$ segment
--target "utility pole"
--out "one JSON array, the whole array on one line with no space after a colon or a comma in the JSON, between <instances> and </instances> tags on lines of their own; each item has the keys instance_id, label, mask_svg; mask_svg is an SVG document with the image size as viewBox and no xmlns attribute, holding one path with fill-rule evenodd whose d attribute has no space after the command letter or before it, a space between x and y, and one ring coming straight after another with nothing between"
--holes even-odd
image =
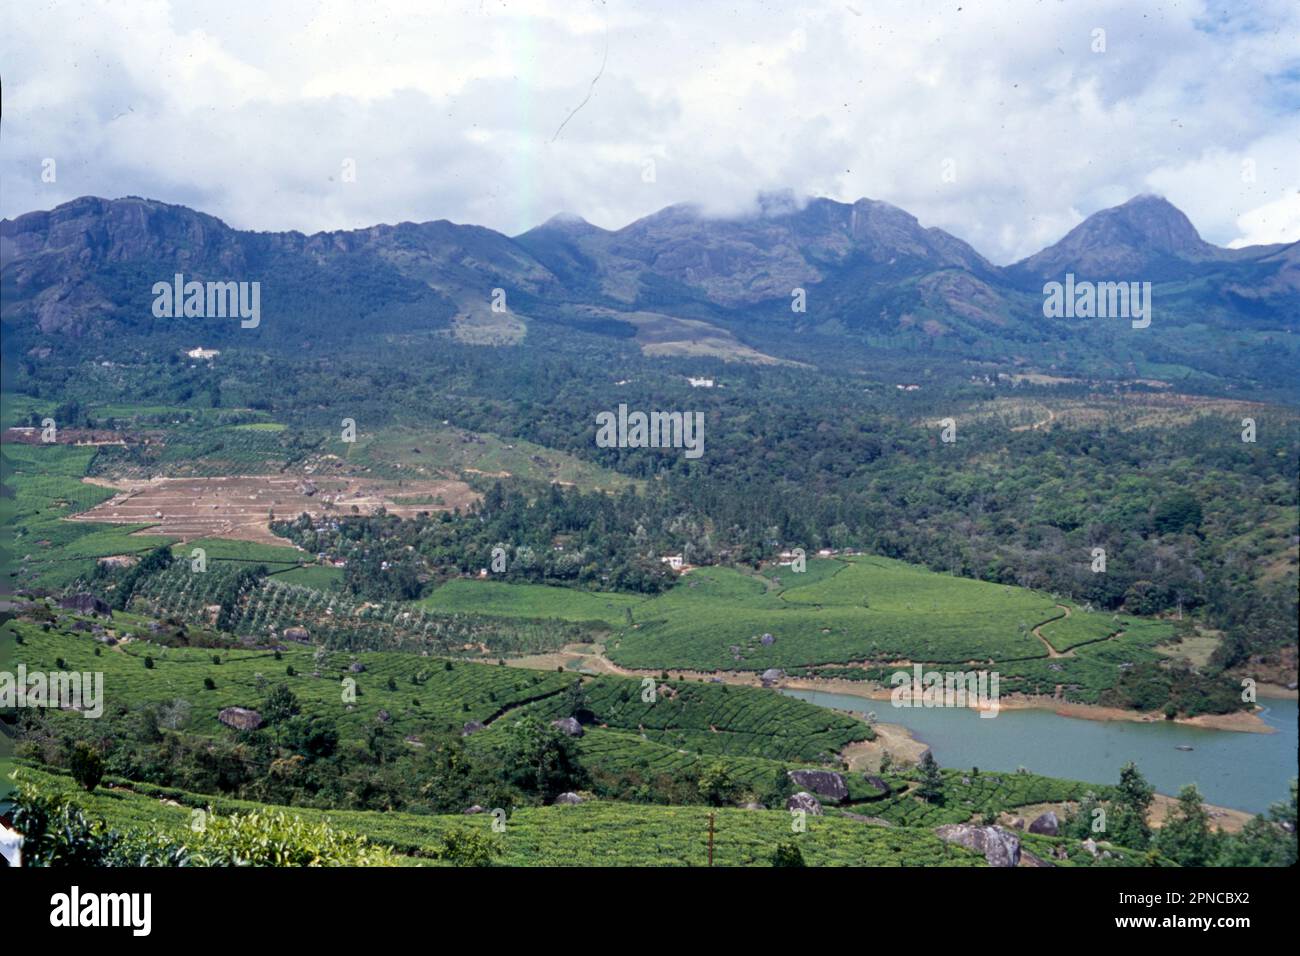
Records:
<instances>
[{"instance_id":1,"label":"utility pole","mask_svg":"<svg viewBox=\"0 0 1300 956\"><path fill-rule=\"evenodd\" d=\"M709 815L708 848L708 866L713 867L715 824L715 813L711 811Z\"/></svg>"}]
</instances>

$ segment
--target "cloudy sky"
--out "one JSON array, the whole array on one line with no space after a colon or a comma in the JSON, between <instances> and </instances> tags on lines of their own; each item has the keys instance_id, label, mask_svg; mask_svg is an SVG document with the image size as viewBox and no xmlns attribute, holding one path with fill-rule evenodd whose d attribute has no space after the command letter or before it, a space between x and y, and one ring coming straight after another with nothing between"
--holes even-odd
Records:
<instances>
[{"instance_id":1,"label":"cloudy sky","mask_svg":"<svg viewBox=\"0 0 1300 956\"><path fill-rule=\"evenodd\" d=\"M1132 0L756 2L688 0L434 0L343 2L134 0L109 4L26 0L2 5L0 51L4 98L0 145L0 214L9 217L83 195L141 195L200 208L239 228L312 231L444 218L517 233L563 211L613 229L673 202L698 202L720 215L743 213L760 191L886 200L965 239L997 262L1013 261L1055 240L1089 213L1147 191L1164 195L1185 211L1207 239L1225 245L1300 240L1300 4L1295 0ZM41 180L47 159L54 159L54 182Z\"/></svg>"}]
</instances>

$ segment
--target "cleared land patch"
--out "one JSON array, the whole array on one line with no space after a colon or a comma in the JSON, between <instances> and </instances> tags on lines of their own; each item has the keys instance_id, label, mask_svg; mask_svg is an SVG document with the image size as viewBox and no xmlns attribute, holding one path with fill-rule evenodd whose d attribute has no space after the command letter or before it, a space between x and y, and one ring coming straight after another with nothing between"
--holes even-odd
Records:
<instances>
[{"instance_id":1,"label":"cleared land patch","mask_svg":"<svg viewBox=\"0 0 1300 956\"><path fill-rule=\"evenodd\" d=\"M382 508L403 517L413 517L420 512L466 507L478 497L464 482L449 480L398 481L339 477L304 479L279 476L249 476L202 478L158 478L148 481L97 481L120 492L108 500L76 516L73 520L112 524L144 525L151 533L174 536L185 542L207 536L282 545L285 541L270 532L271 515L289 519L305 512L317 518L329 515L373 514ZM396 499L415 496L430 503L402 504Z\"/></svg>"},{"instance_id":2,"label":"cleared land patch","mask_svg":"<svg viewBox=\"0 0 1300 956\"><path fill-rule=\"evenodd\" d=\"M373 435L360 434L356 443L347 449L347 465L353 468L368 468L375 477L471 478L479 475L487 478L506 477L571 484L584 489L618 490L638 483L632 479L562 452L519 439L504 439L488 433L469 431L451 426L435 427L400 426L385 429Z\"/></svg>"}]
</instances>

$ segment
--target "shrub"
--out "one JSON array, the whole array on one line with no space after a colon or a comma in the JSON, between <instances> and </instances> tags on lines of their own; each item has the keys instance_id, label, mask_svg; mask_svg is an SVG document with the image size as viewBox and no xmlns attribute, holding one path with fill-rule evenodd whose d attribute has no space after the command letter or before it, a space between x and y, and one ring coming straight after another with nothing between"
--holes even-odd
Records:
<instances>
[{"instance_id":1,"label":"shrub","mask_svg":"<svg viewBox=\"0 0 1300 956\"><path fill-rule=\"evenodd\" d=\"M206 826L189 845L194 864L209 866L391 866L396 864L395 854L387 848L371 844L364 836L340 830L326 822L309 822L298 816L291 816L280 810L259 810L227 817L209 815Z\"/></svg>"},{"instance_id":2,"label":"shrub","mask_svg":"<svg viewBox=\"0 0 1300 956\"><path fill-rule=\"evenodd\" d=\"M77 784L88 792L93 792L103 777L104 771L103 760L98 750L85 742L79 741L73 747L69 762L70 773Z\"/></svg>"},{"instance_id":3,"label":"shrub","mask_svg":"<svg viewBox=\"0 0 1300 956\"><path fill-rule=\"evenodd\" d=\"M139 831L124 833L109 829L103 822L88 820L83 811L64 794L45 795L31 784L20 780L13 812L14 828L24 835L22 850L24 866L34 867L187 866L188 853L185 848L160 835Z\"/></svg>"},{"instance_id":4,"label":"shrub","mask_svg":"<svg viewBox=\"0 0 1300 956\"><path fill-rule=\"evenodd\" d=\"M461 827L455 827L447 832L443 839L442 847L434 852L436 857L458 866L484 867L492 865L493 859L501 854L502 850L498 841L479 831Z\"/></svg>"},{"instance_id":5,"label":"shrub","mask_svg":"<svg viewBox=\"0 0 1300 956\"><path fill-rule=\"evenodd\" d=\"M799 847L792 841L784 841L778 845L772 855L772 866L777 867L802 867L806 865Z\"/></svg>"}]
</instances>

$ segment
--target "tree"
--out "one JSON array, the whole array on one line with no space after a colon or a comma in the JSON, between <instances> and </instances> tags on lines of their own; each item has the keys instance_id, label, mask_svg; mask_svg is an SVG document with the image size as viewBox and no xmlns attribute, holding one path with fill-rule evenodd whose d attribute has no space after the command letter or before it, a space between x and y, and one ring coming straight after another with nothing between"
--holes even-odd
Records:
<instances>
[{"instance_id":1,"label":"tree","mask_svg":"<svg viewBox=\"0 0 1300 956\"><path fill-rule=\"evenodd\" d=\"M567 689L564 697L562 713L585 723L594 719L594 714L590 709L588 699L582 681L578 677Z\"/></svg>"},{"instance_id":2,"label":"tree","mask_svg":"<svg viewBox=\"0 0 1300 956\"><path fill-rule=\"evenodd\" d=\"M579 786L586 777L578 761L574 745L570 737L559 730L544 723L535 716L528 716L508 728L503 756L506 773L510 782L526 793L534 794L549 803L559 794Z\"/></svg>"},{"instance_id":3,"label":"tree","mask_svg":"<svg viewBox=\"0 0 1300 956\"><path fill-rule=\"evenodd\" d=\"M1146 849L1151 840L1151 831L1146 817L1153 799L1154 791L1133 762L1129 762L1121 770L1120 780L1109 821L1108 838L1114 843L1134 849Z\"/></svg>"},{"instance_id":4,"label":"tree","mask_svg":"<svg viewBox=\"0 0 1300 956\"><path fill-rule=\"evenodd\" d=\"M920 763L921 781L916 794L928 802L940 802L943 795L943 778L938 764L931 751L927 750L923 756Z\"/></svg>"},{"instance_id":5,"label":"tree","mask_svg":"<svg viewBox=\"0 0 1300 956\"><path fill-rule=\"evenodd\" d=\"M1159 852L1183 866L1203 866L1213 862L1219 851L1217 835L1211 830L1209 817L1196 786L1192 784L1185 787L1180 791L1177 806L1165 821L1155 841L1155 845Z\"/></svg>"},{"instance_id":6,"label":"tree","mask_svg":"<svg viewBox=\"0 0 1300 956\"><path fill-rule=\"evenodd\" d=\"M1290 801L1274 803L1267 814L1260 814L1251 819L1240 832L1223 838L1217 865L1224 866L1295 866L1297 862L1297 781L1294 777L1290 785Z\"/></svg>"},{"instance_id":7,"label":"tree","mask_svg":"<svg viewBox=\"0 0 1300 956\"><path fill-rule=\"evenodd\" d=\"M275 724L283 722L300 713L300 706L297 698L286 683L280 683L266 697L263 704L262 715L268 724Z\"/></svg>"},{"instance_id":8,"label":"tree","mask_svg":"<svg viewBox=\"0 0 1300 956\"><path fill-rule=\"evenodd\" d=\"M97 749L82 741L76 741L69 758L69 768L74 781L89 793L94 791L102 779L104 772L103 758Z\"/></svg>"},{"instance_id":9,"label":"tree","mask_svg":"<svg viewBox=\"0 0 1300 956\"><path fill-rule=\"evenodd\" d=\"M711 806L723 806L734 802L738 791L738 786L728 767L723 762L710 762L700 772L696 782L702 799Z\"/></svg>"},{"instance_id":10,"label":"tree","mask_svg":"<svg viewBox=\"0 0 1300 956\"><path fill-rule=\"evenodd\" d=\"M282 725L300 713L300 706L296 697L286 683L280 683L265 697L262 708L262 715L267 724L275 728L275 737L278 746L281 738Z\"/></svg>"},{"instance_id":11,"label":"tree","mask_svg":"<svg viewBox=\"0 0 1300 956\"><path fill-rule=\"evenodd\" d=\"M1203 518L1202 508L1197 500L1188 492L1178 492L1159 502L1153 511L1152 520L1155 530L1161 534L1192 532L1198 531Z\"/></svg>"}]
</instances>

